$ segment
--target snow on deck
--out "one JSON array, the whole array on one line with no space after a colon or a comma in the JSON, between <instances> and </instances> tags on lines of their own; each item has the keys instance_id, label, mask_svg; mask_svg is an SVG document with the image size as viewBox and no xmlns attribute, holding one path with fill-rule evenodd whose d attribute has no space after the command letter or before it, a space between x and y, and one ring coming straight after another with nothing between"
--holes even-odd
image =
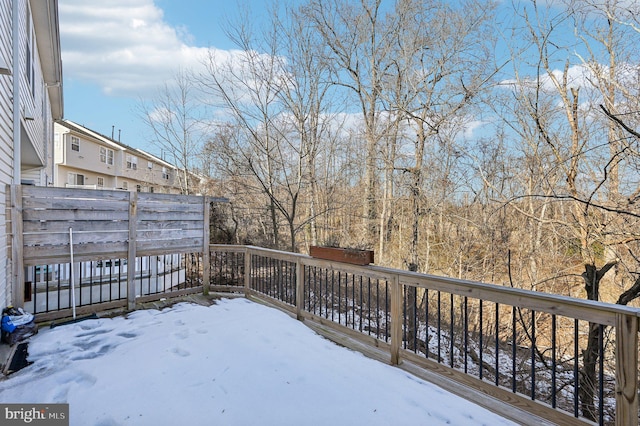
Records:
<instances>
[{"instance_id":1,"label":"snow on deck","mask_svg":"<svg viewBox=\"0 0 640 426\"><path fill-rule=\"evenodd\" d=\"M162 310L140 310L123 317L89 320L50 329L45 327L29 341L29 359L33 364L0 382L0 403L70 403L70 425L87 426L191 424L196 425L415 425L509 425L514 423L396 368L370 359L361 354L334 344L282 312L244 299L221 299L210 307L189 303L180 303Z\"/></svg>"}]
</instances>

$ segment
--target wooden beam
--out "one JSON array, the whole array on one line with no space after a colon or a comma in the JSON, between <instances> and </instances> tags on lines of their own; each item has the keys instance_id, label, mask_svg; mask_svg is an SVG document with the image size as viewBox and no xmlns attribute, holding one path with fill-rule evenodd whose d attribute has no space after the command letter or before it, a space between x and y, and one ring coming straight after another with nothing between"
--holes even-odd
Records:
<instances>
[{"instance_id":1,"label":"wooden beam","mask_svg":"<svg viewBox=\"0 0 640 426\"><path fill-rule=\"evenodd\" d=\"M299 258L296 261L296 315L298 320L303 320L302 313L304 309L304 266Z\"/></svg>"},{"instance_id":2,"label":"wooden beam","mask_svg":"<svg viewBox=\"0 0 640 426\"><path fill-rule=\"evenodd\" d=\"M202 272L203 294L208 296L210 288L210 198L205 196L203 199L203 243L202 248L203 268Z\"/></svg>"},{"instance_id":3,"label":"wooden beam","mask_svg":"<svg viewBox=\"0 0 640 426\"><path fill-rule=\"evenodd\" d=\"M402 337L402 287L397 276L394 276L391 282L391 365L398 365L400 362L400 352Z\"/></svg>"},{"instance_id":4,"label":"wooden beam","mask_svg":"<svg viewBox=\"0 0 640 426\"><path fill-rule=\"evenodd\" d=\"M11 296L12 304L17 307L24 307L24 278L23 241L23 193L21 185L10 185L8 189L10 193L11 212L12 254L12 294Z\"/></svg>"},{"instance_id":5,"label":"wooden beam","mask_svg":"<svg viewBox=\"0 0 640 426\"><path fill-rule=\"evenodd\" d=\"M136 238L137 226L137 192L129 192L129 231L128 248L127 289L128 310L134 310L136 306L135 273L136 273L136 246L137 242Z\"/></svg>"},{"instance_id":6,"label":"wooden beam","mask_svg":"<svg viewBox=\"0 0 640 426\"><path fill-rule=\"evenodd\" d=\"M637 370L638 362L638 318L626 315L617 314L616 339L616 415L615 424L619 426L626 425L638 425L638 374Z\"/></svg>"},{"instance_id":7,"label":"wooden beam","mask_svg":"<svg viewBox=\"0 0 640 426\"><path fill-rule=\"evenodd\" d=\"M202 293L202 286L197 287L189 288L179 290L169 291L158 293L142 296L136 298L136 303L144 303L157 300L175 298L187 295L193 294L197 294Z\"/></svg>"},{"instance_id":8,"label":"wooden beam","mask_svg":"<svg viewBox=\"0 0 640 426\"><path fill-rule=\"evenodd\" d=\"M245 296L248 297L250 293L251 289L251 268L252 264L251 261L252 249L249 247L245 247L244 254L244 271L245 277L244 275Z\"/></svg>"},{"instance_id":9,"label":"wooden beam","mask_svg":"<svg viewBox=\"0 0 640 426\"><path fill-rule=\"evenodd\" d=\"M98 304L80 306L76 308L76 316L82 316L99 312L113 311L119 309L126 309L126 300L115 300L117 301L106 302ZM72 318L72 308L66 308L55 311L34 314L36 323L44 323L58 319Z\"/></svg>"}]
</instances>

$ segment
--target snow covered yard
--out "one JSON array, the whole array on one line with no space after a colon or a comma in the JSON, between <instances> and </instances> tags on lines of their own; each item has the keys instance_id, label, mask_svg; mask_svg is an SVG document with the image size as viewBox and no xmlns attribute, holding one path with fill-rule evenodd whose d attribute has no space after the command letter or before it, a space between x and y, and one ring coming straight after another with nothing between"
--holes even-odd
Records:
<instances>
[{"instance_id":1,"label":"snow covered yard","mask_svg":"<svg viewBox=\"0 0 640 426\"><path fill-rule=\"evenodd\" d=\"M221 299L210 307L187 303L180 303L162 310L140 310L123 317L89 320L52 329L44 328L29 341L29 359L33 364L0 382L0 403L69 403L71 425L253 425L503 425L514 424L505 419L399 369L367 358L360 354L332 343L282 312L244 299Z\"/></svg>"}]
</instances>

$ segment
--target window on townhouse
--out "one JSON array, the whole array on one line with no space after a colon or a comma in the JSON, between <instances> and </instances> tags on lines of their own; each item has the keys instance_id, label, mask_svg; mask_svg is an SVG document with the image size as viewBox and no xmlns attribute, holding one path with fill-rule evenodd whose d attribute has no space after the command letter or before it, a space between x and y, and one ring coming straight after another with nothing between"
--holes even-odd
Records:
<instances>
[{"instance_id":1,"label":"window on townhouse","mask_svg":"<svg viewBox=\"0 0 640 426\"><path fill-rule=\"evenodd\" d=\"M148 164L148 169L151 169L149 170L153 169L153 163L151 162L146 163Z\"/></svg>"},{"instance_id":2,"label":"window on townhouse","mask_svg":"<svg viewBox=\"0 0 640 426\"><path fill-rule=\"evenodd\" d=\"M154 193L155 192L154 187L149 187L149 191L150 193Z\"/></svg>"},{"instance_id":3,"label":"window on townhouse","mask_svg":"<svg viewBox=\"0 0 640 426\"><path fill-rule=\"evenodd\" d=\"M142 192L142 186L138 184L137 186L136 184L136 192Z\"/></svg>"},{"instance_id":4,"label":"window on townhouse","mask_svg":"<svg viewBox=\"0 0 640 426\"><path fill-rule=\"evenodd\" d=\"M74 151L79 152L80 142L79 138L74 136L72 136L71 139L71 147L72 151Z\"/></svg>"},{"instance_id":5,"label":"window on townhouse","mask_svg":"<svg viewBox=\"0 0 640 426\"><path fill-rule=\"evenodd\" d=\"M122 184L122 189L127 190L128 190L128 183L127 181L123 181Z\"/></svg>"},{"instance_id":6,"label":"window on townhouse","mask_svg":"<svg viewBox=\"0 0 640 426\"><path fill-rule=\"evenodd\" d=\"M104 187L104 177L97 177L97 186L101 188Z\"/></svg>"},{"instance_id":7,"label":"window on townhouse","mask_svg":"<svg viewBox=\"0 0 640 426\"><path fill-rule=\"evenodd\" d=\"M85 183L85 176L81 174L70 172L68 174L68 182L67 180L68 185L84 185Z\"/></svg>"},{"instance_id":8,"label":"window on townhouse","mask_svg":"<svg viewBox=\"0 0 640 426\"><path fill-rule=\"evenodd\" d=\"M113 165L114 155L114 151L105 147L100 147L100 160L101 162L109 165Z\"/></svg>"},{"instance_id":9,"label":"window on townhouse","mask_svg":"<svg viewBox=\"0 0 640 426\"><path fill-rule=\"evenodd\" d=\"M165 167L163 167L162 170L162 178L166 180L169 180L170 176L168 169Z\"/></svg>"},{"instance_id":10,"label":"window on townhouse","mask_svg":"<svg viewBox=\"0 0 640 426\"><path fill-rule=\"evenodd\" d=\"M126 167L129 169L137 170L137 164L138 158L135 156L134 156L127 154L126 159Z\"/></svg>"}]
</instances>

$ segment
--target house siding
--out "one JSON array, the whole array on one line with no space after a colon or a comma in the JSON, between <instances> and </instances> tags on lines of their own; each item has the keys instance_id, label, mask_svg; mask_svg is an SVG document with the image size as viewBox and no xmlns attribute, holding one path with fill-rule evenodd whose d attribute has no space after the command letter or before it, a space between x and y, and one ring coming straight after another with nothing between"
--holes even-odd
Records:
<instances>
[{"instance_id":1,"label":"house siding","mask_svg":"<svg viewBox=\"0 0 640 426\"><path fill-rule=\"evenodd\" d=\"M0 75L0 309L12 303L14 296L12 290L15 273L11 265L11 230L7 186L21 180L29 181L37 185L46 185L52 180L53 168L52 154L53 130L52 102L45 81L56 83L59 79L60 67L57 13L48 13L57 8L57 0L15 0L0 2L0 57L10 70L10 75ZM18 159L14 149L16 145L22 146L19 157L21 165L19 179L15 177L14 164ZM56 99L55 107L58 114L62 114L62 97ZM14 104L20 102L16 112L19 120L14 129ZM31 7L37 7L38 23L33 20ZM20 144L14 143L14 134L19 131ZM45 52L39 52L38 45L47 47ZM14 82L18 87L19 93L14 93ZM61 93L61 86L56 86L59 90L55 96ZM17 63L14 63L14 52L17 56ZM53 51L49 53L49 46L54 46ZM41 56L47 67L41 62Z\"/></svg>"},{"instance_id":2,"label":"house siding","mask_svg":"<svg viewBox=\"0 0 640 426\"><path fill-rule=\"evenodd\" d=\"M6 186L12 182L13 174L13 118L12 95L13 89L11 76L0 75L0 208L0 307L6 306L10 299L10 287L9 240L7 234ZM0 57L11 69L12 59L12 2L2 1L0 5L0 33L4 36L0 38Z\"/></svg>"},{"instance_id":3,"label":"house siding","mask_svg":"<svg viewBox=\"0 0 640 426\"><path fill-rule=\"evenodd\" d=\"M153 187L153 192L179 194L181 189L176 178L178 171L176 167L144 151L127 146L90 130L68 120L62 120L54 124L56 146L54 187L67 187L69 172L84 175L84 187L96 189L123 189L126 181L128 191L136 191L139 184L142 192L150 192ZM100 147L113 151L113 165L100 162ZM127 156L134 156L138 159L136 169L127 167ZM77 151L72 150L71 138L77 138L79 147ZM103 188L97 186L98 178L102 178L104 182ZM169 179L163 178L163 167L168 171Z\"/></svg>"}]
</instances>

